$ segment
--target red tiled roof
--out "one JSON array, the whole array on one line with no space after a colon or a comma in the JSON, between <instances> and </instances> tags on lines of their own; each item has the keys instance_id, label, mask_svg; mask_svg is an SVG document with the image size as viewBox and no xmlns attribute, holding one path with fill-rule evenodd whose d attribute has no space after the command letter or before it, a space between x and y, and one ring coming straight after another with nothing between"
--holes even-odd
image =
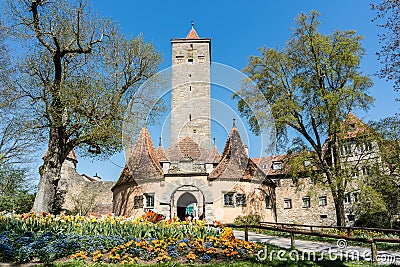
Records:
<instances>
[{"instance_id":1,"label":"red tiled roof","mask_svg":"<svg viewBox=\"0 0 400 267\"><path fill-rule=\"evenodd\" d=\"M221 159L221 156L216 146L214 146L211 151L207 161L209 161L206 163L219 163Z\"/></svg>"},{"instance_id":2,"label":"red tiled roof","mask_svg":"<svg viewBox=\"0 0 400 267\"><path fill-rule=\"evenodd\" d=\"M349 113L345 119L344 119L342 124L344 128L345 134L341 137L344 138L352 138L365 134L369 134L373 133L373 130L366 124L357 117L351 112L349 112Z\"/></svg>"},{"instance_id":3,"label":"red tiled roof","mask_svg":"<svg viewBox=\"0 0 400 267\"><path fill-rule=\"evenodd\" d=\"M261 180L271 185L275 185L257 166L248 156L244 146L242 142L238 131L236 127L233 127L230 133L222 154L220 163L217 166L210 174L209 176L211 179L215 179L219 178L240 180L244 179L251 180Z\"/></svg>"},{"instance_id":4,"label":"red tiled roof","mask_svg":"<svg viewBox=\"0 0 400 267\"><path fill-rule=\"evenodd\" d=\"M199 39L199 37L197 33L193 27L192 28L189 32L186 37L186 39Z\"/></svg>"},{"instance_id":5,"label":"red tiled roof","mask_svg":"<svg viewBox=\"0 0 400 267\"><path fill-rule=\"evenodd\" d=\"M156 150L155 150L149 133L146 127L143 127L136 142L135 146L131 154L128 159L125 167L120 176L120 177L115 186L118 186L129 183L136 182L135 179L142 179L163 178L163 173Z\"/></svg>"},{"instance_id":6,"label":"red tiled roof","mask_svg":"<svg viewBox=\"0 0 400 267\"><path fill-rule=\"evenodd\" d=\"M192 161L205 162L206 162L210 152L205 149L201 148L195 141L193 141L188 135L181 140L177 143L172 146L165 151L165 155L169 160L171 162L178 162L184 157L188 156L194 160Z\"/></svg>"},{"instance_id":7,"label":"red tiled roof","mask_svg":"<svg viewBox=\"0 0 400 267\"><path fill-rule=\"evenodd\" d=\"M265 174L269 176L286 174L287 170L287 169L285 165L287 159L287 155L285 154L280 154L282 155L270 156L266 156L252 159L257 165ZM281 170L274 170L273 167L273 163L275 162L282 162L282 166L283 165Z\"/></svg>"},{"instance_id":8,"label":"red tiled roof","mask_svg":"<svg viewBox=\"0 0 400 267\"><path fill-rule=\"evenodd\" d=\"M166 157L163 149L161 145L159 147L158 145L157 151L157 155L159 162L167 162L169 161Z\"/></svg>"}]
</instances>

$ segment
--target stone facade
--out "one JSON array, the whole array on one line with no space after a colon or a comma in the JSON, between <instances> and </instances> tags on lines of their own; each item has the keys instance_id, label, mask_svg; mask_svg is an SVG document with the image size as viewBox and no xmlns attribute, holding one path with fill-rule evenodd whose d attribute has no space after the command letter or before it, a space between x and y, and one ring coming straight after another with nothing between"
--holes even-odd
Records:
<instances>
[{"instance_id":1,"label":"stone facade","mask_svg":"<svg viewBox=\"0 0 400 267\"><path fill-rule=\"evenodd\" d=\"M218 162L208 163L211 158L215 158L215 150L210 150L207 155L200 146L188 137L185 138L160 155L161 149L155 150L147 129L142 130L134 149L117 183L112 189L114 197L113 204L113 211L118 215L138 216L149 210L155 211L169 218L176 217L184 219L186 215L188 206L193 205L191 216L197 218L205 218L209 223L216 220L226 223L232 223L237 216L255 213L260 214L263 220L276 221L275 204L275 184L248 158L236 127L232 129L223 153ZM161 165L162 175L158 171Z\"/></svg>"},{"instance_id":2,"label":"stone facade","mask_svg":"<svg viewBox=\"0 0 400 267\"><path fill-rule=\"evenodd\" d=\"M100 181L99 178L92 178L85 175L79 175L76 170L77 159L74 152L72 152L63 164L61 171L61 176L59 190L57 193L61 202L61 209L69 212L82 214L84 215L93 212L97 215L111 213L112 211L112 194L111 189L115 184L115 182L105 181Z\"/></svg>"},{"instance_id":3,"label":"stone facade","mask_svg":"<svg viewBox=\"0 0 400 267\"><path fill-rule=\"evenodd\" d=\"M207 38L198 38L197 34L193 28L187 36L192 38L171 39L172 49L172 85L171 108L171 144L175 144L184 137L188 136L203 148L209 150L211 147L211 130L210 93L210 44L211 40Z\"/></svg>"}]
</instances>

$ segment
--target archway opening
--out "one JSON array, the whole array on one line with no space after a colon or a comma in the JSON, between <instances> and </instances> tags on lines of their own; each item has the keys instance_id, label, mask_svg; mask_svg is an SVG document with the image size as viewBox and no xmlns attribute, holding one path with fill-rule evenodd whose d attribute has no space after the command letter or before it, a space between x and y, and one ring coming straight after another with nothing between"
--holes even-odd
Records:
<instances>
[{"instance_id":1,"label":"archway opening","mask_svg":"<svg viewBox=\"0 0 400 267\"><path fill-rule=\"evenodd\" d=\"M198 216L197 211L197 204L198 204L197 200L194 195L188 192L186 192L180 196L177 202L177 217L181 220L185 220L186 217L190 217L193 218L197 216Z\"/></svg>"}]
</instances>

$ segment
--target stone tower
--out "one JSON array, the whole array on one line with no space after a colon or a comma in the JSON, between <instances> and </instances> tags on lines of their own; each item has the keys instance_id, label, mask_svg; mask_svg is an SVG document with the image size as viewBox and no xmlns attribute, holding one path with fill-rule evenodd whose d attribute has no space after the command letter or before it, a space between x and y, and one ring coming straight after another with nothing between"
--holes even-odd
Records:
<instances>
[{"instance_id":1,"label":"stone tower","mask_svg":"<svg viewBox=\"0 0 400 267\"><path fill-rule=\"evenodd\" d=\"M189 136L203 148L209 150L211 149L211 123L210 119L211 115L210 106L210 65L211 61L210 52L211 39L207 38L199 38L192 22L192 28L185 38L171 39L172 49L172 88L171 111L171 145L175 144L184 137Z\"/></svg>"}]
</instances>

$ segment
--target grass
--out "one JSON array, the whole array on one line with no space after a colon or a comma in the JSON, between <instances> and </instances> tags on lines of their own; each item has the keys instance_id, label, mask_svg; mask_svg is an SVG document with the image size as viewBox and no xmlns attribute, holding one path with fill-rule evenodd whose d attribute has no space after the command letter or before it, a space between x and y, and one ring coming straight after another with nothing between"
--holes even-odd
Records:
<instances>
[{"instance_id":1,"label":"grass","mask_svg":"<svg viewBox=\"0 0 400 267\"><path fill-rule=\"evenodd\" d=\"M178 262L156 263L158 264L141 265L137 264L133 265L127 265L125 266L156 267L189 267L193 266L210 267L261 267L265 266L280 267L343 267L356 267L377 266L366 262L346 262L338 260L335 261L323 260L315 262L309 261L280 261L276 260L263 262L258 262L247 260L237 261L224 262L209 264L204 264L200 265L196 264L183 264ZM71 261L67 262L63 262L47 264L39 265L45 267L82 267L86 266L97 267L108 267L121 266L116 264L109 264L97 263L88 265L83 262L77 261ZM384 266L383 264L378 266Z\"/></svg>"},{"instance_id":2,"label":"grass","mask_svg":"<svg viewBox=\"0 0 400 267\"><path fill-rule=\"evenodd\" d=\"M285 254L280 258L278 258L275 253L271 260L267 259L262 261L257 260L255 257L250 259L240 260L240 259L201 264L197 263L193 264L174 261L151 264L132 264L126 266L155 267L190 267L194 266L209 267L261 267L265 266L280 267L357 267L378 266L365 261L357 261L331 260L327 257L324 258L320 255L316 255L315 260L300 260L296 261L289 258L289 250L285 250ZM117 264L97 263L88 264L84 261L70 260L69 259L65 261L39 265L45 267L82 267L86 266L95 267L108 267L121 266ZM276 250L274 251L282 250L282 248L268 244L268 251ZM378 265L381 266L390 266L388 265Z\"/></svg>"},{"instance_id":3,"label":"grass","mask_svg":"<svg viewBox=\"0 0 400 267\"><path fill-rule=\"evenodd\" d=\"M307 235L295 234L295 239L302 240L313 241L330 243L331 244L336 244L338 239L323 237L313 236ZM393 243L377 242L377 247L378 251L381 250L396 251L400 251L400 244L398 243ZM286 238L290 238L290 233L271 231L267 230L263 230L262 229L261 234L272 236L277 236ZM358 246L368 248L370 248L371 244L367 243L352 241L348 241L348 246ZM258 233L256 229L251 229L253 233Z\"/></svg>"}]
</instances>

